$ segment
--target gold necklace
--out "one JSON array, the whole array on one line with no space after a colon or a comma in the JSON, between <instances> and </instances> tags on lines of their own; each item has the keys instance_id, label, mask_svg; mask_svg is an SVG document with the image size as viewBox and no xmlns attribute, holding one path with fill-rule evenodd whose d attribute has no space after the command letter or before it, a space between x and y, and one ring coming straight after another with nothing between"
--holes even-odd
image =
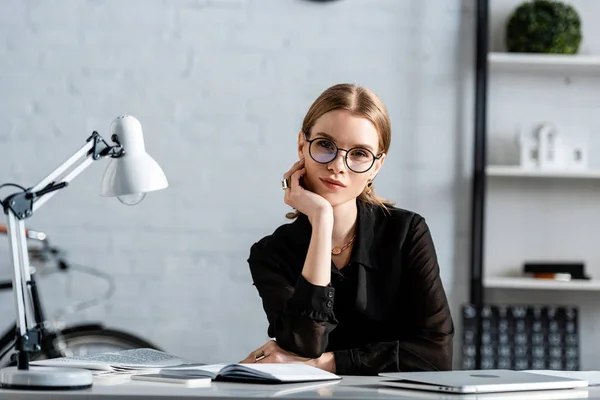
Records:
<instances>
[{"instance_id":1,"label":"gold necklace","mask_svg":"<svg viewBox=\"0 0 600 400\"><path fill-rule=\"evenodd\" d=\"M333 256L334 255L338 255L340 254L350 246L354 241L356 237L356 234L354 234L352 238L351 238L349 242L341 247L334 247L331 252Z\"/></svg>"}]
</instances>

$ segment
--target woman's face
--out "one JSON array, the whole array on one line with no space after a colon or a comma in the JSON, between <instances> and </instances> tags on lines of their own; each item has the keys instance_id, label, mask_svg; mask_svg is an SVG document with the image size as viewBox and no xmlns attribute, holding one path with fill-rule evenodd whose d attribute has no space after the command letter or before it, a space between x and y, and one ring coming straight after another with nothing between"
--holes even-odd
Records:
<instances>
[{"instance_id":1,"label":"woman's face","mask_svg":"<svg viewBox=\"0 0 600 400\"><path fill-rule=\"evenodd\" d=\"M379 135L374 125L368 119L354 115L344 110L335 110L325 114L319 118L311 129L309 137L310 145L302 131L299 135L299 157L304 158L306 171L304 182L307 188L325 198L334 206L355 200L362 192L369 181L373 179L383 164L385 154L373 162L373 156L379 156ZM339 149L336 156L330 161L334 154L336 145ZM371 166L365 173L358 172L366 169Z\"/></svg>"}]
</instances>

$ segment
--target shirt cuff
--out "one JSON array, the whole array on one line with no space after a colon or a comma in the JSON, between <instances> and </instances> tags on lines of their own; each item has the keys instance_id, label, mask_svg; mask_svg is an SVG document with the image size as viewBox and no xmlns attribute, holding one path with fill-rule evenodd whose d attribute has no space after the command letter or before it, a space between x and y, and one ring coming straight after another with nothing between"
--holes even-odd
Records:
<instances>
[{"instance_id":1,"label":"shirt cuff","mask_svg":"<svg viewBox=\"0 0 600 400\"><path fill-rule=\"evenodd\" d=\"M306 280L301 274L296 284L294 292L289 301L287 306L291 305L299 314L305 315L309 315L314 318L324 320L330 320L333 314L333 310L335 293L335 288L328 286L320 286L314 285Z\"/></svg>"},{"instance_id":2,"label":"shirt cuff","mask_svg":"<svg viewBox=\"0 0 600 400\"><path fill-rule=\"evenodd\" d=\"M345 350L340 350L334 351L335 367L336 371L335 372L336 375L356 375L356 366L355 361L353 357L353 349L347 349Z\"/></svg>"}]
</instances>

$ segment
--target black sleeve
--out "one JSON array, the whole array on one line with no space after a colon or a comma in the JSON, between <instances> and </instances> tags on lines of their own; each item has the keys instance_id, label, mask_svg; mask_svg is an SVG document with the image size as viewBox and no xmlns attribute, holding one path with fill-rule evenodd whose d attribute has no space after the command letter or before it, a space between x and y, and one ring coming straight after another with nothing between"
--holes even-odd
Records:
<instances>
[{"instance_id":1,"label":"black sleeve","mask_svg":"<svg viewBox=\"0 0 600 400\"><path fill-rule=\"evenodd\" d=\"M412 220L405 247L404 267L406 272L404 276L405 283L401 289L407 291L406 296L402 296L403 302L410 298L411 316L406 322L408 335L395 341L372 343L352 349L347 349L334 352L337 375L375 375L380 372L425 371L452 370L452 346L454 327L446 295L441 281L436 253L430 232L424 219L418 216ZM406 308L406 303L398 306Z\"/></svg>"},{"instance_id":2,"label":"black sleeve","mask_svg":"<svg viewBox=\"0 0 600 400\"><path fill-rule=\"evenodd\" d=\"M294 278L291 273L291 268L278 255L268 251L260 241L252 246L248 261L253 281L260 295L269 324L268 333L269 337L275 338L278 344L284 349L303 357L317 358L324 352L328 344L328 336L337 324L333 311L334 295L335 289L329 286L325 287L313 285L302 276Z\"/></svg>"}]
</instances>

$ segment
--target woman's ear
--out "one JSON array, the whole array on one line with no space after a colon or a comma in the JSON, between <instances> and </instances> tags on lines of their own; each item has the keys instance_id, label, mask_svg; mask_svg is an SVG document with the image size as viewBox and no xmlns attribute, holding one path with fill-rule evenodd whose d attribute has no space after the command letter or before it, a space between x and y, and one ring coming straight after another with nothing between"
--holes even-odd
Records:
<instances>
[{"instance_id":1,"label":"woman's ear","mask_svg":"<svg viewBox=\"0 0 600 400\"><path fill-rule=\"evenodd\" d=\"M384 152L379 159L377 159L371 173L370 179L373 180L379 172L379 171L383 165L384 161L385 161L386 155Z\"/></svg>"},{"instance_id":2,"label":"woman's ear","mask_svg":"<svg viewBox=\"0 0 600 400\"><path fill-rule=\"evenodd\" d=\"M298 135L298 155L299 159L300 159L304 158L304 154L303 151L304 145L306 142L304 132L301 130Z\"/></svg>"}]
</instances>

